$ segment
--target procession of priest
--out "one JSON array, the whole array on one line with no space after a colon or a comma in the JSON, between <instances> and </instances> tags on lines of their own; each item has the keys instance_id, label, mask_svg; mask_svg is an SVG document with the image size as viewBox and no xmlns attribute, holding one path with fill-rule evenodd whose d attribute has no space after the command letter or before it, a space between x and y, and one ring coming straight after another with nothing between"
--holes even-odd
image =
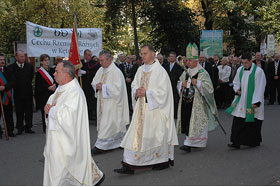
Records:
<instances>
[{"instance_id":1,"label":"procession of priest","mask_svg":"<svg viewBox=\"0 0 280 187\"><path fill-rule=\"evenodd\" d=\"M189 154L195 149L202 149L207 147L208 133L220 128L222 132L226 133L219 119L218 111L224 109L228 114L233 116L229 149L241 149L245 147L259 147L262 141L261 130L264 117L264 110L265 98L269 98L269 105L273 105L276 101L280 104L280 77L279 54L275 54L274 58L266 59L258 52L253 57L251 53L244 53L239 57L232 55L220 58L218 54L208 58L201 53L195 43L187 45L186 56L181 56L171 51L166 60L164 55L156 52L153 46L144 44L141 48L141 56L118 54L118 60L114 62L114 55L109 51L101 51L98 57L92 55L91 50L85 50L81 69L76 70L71 62L57 56L53 67L50 67L50 57L46 54L41 54L40 59L41 67L36 71L34 95L37 110L40 110L42 118L42 130L46 136L46 142L44 150L44 185L100 185L106 176L98 167L91 156L106 154L120 148L124 151L120 168L111 168L115 173L132 175L143 169L162 170L174 166L175 160L174 149L179 145L179 149ZM4 55L0 54L0 71L1 84L0 88L7 134L11 138L27 133L35 133L32 129L33 97L33 85L34 67L27 62L24 52L18 50L15 55L16 62L6 67ZM89 121L94 121L97 132L97 140L90 140ZM13 106L16 112L16 133L14 133ZM183 142L178 141L177 133L182 133L186 136ZM4 130L0 129L0 135L4 134Z\"/></svg>"}]
</instances>

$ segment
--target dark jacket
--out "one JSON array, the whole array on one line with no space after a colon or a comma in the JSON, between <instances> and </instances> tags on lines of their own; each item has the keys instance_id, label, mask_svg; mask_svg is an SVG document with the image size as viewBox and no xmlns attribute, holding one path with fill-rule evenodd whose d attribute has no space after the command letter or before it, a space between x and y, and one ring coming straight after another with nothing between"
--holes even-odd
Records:
<instances>
[{"instance_id":1,"label":"dark jacket","mask_svg":"<svg viewBox=\"0 0 280 187\"><path fill-rule=\"evenodd\" d=\"M277 74L275 74L275 61L273 61L268 64L267 73L269 80L275 82L280 82L280 79L276 80L274 80L274 76L279 76L280 78L280 61L277 63L279 63L278 67Z\"/></svg>"},{"instance_id":2,"label":"dark jacket","mask_svg":"<svg viewBox=\"0 0 280 187\"><path fill-rule=\"evenodd\" d=\"M99 62L91 60L91 61L84 63L82 68L81 69L87 72L85 73L87 74L83 74L82 77L82 87L85 92L93 92L93 87L92 89L91 83L96 73L101 66Z\"/></svg>"},{"instance_id":3,"label":"dark jacket","mask_svg":"<svg viewBox=\"0 0 280 187\"><path fill-rule=\"evenodd\" d=\"M131 69L130 74L131 81L132 80L133 81L138 69L141 65L138 65L136 62L136 65L135 63Z\"/></svg>"},{"instance_id":4,"label":"dark jacket","mask_svg":"<svg viewBox=\"0 0 280 187\"><path fill-rule=\"evenodd\" d=\"M11 68L6 66L4 66L3 75L5 78L7 82L5 85L5 91L11 90L14 87L15 83L16 80ZM1 94L2 97L4 92L4 91L2 91Z\"/></svg>"},{"instance_id":5,"label":"dark jacket","mask_svg":"<svg viewBox=\"0 0 280 187\"><path fill-rule=\"evenodd\" d=\"M180 77L183 72L183 68L179 65L176 62L174 65L171 71L170 70L170 65L169 63L164 65L163 66L167 72L169 76L171 83L174 96L175 97L179 97L179 95L177 89L177 84Z\"/></svg>"},{"instance_id":6,"label":"dark jacket","mask_svg":"<svg viewBox=\"0 0 280 187\"><path fill-rule=\"evenodd\" d=\"M210 62L204 62L204 64L205 64L203 68L207 71L211 79L213 86L214 88L216 84L217 86L218 84L218 82L217 77L218 79L217 73L219 72L215 71L214 73L214 70L213 65L216 66ZM215 73L215 77L214 75Z\"/></svg>"},{"instance_id":7,"label":"dark jacket","mask_svg":"<svg viewBox=\"0 0 280 187\"><path fill-rule=\"evenodd\" d=\"M36 72L35 83L35 93L36 109L42 109L46 104L50 95L51 95L55 92L48 90L49 86L50 86L39 72L39 71Z\"/></svg>"},{"instance_id":8,"label":"dark jacket","mask_svg":"<svg viewBox=\"0 0 280 187\"><path fill-rule=\"evenodd\" d=\"M32 64L26 62L25 61L24 66L22 69L18 66L16 62L12 64L9 67L13 73L15 77L16 83L15 81L14 92L14 96L15 100L19 99L23 99L32 97L33 95L32 81L34 73L34 69L32 65Z\"/></svg>"}]
</instances>

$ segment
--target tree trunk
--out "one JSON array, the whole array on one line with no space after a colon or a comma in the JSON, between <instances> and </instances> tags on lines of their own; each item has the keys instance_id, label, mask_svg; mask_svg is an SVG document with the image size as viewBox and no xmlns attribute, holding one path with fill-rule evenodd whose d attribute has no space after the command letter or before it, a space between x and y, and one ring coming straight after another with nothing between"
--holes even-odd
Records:
<instances>
[{"instance_id":1,"label":"tree trunk","mask_svg":"<svg viewBox=\"0 0 280 187\"><path fill-rule=\"evenodd\" d=\"M204 25L206 30L212 30L213 28L213 21L211 17L211 10L209 10L209 2L207 5L207 0L205 3L205 0L201 0L201 3L204 14L205 21Z\"/></svg>"},{"instance_id":2,"label":"tree trunk","mask_svg":"<svg viewBox=\"0 0 280 187\"><path fill-rule=\"evenodd\" d=\"M135 1L133 0L131 0L132 12L133 29L134 31L134 40L135 50L135 54L138 58L139 54L139 49L138 42L137 27L136 13L135 10Z\"/></svg>"}]
</instances>

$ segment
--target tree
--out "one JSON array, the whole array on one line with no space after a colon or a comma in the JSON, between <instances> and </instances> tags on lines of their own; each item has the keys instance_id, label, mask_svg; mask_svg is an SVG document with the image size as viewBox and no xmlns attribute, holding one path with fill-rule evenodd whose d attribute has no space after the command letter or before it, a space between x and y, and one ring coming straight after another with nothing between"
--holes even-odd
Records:
<instances>
[{"instance_id":1,"label":"tree","mask_svg":"<svg viewBox=\"0 0 280 187\"><path fill-rule=\"evenodd\" d=\"M13 53L13 42L20 40L25 41L26 35L26 29L25 22L30 21L42 25L50 27L59 28L63 27L66 28L71 28L73 23L73 18L74 12L76 12L78 21L78 27L98 27L105 28L109 25L104 21L104 16L105 8L95 6L95 1L81 0L77 1L69 0L24 0L26 1L18 0L2 0L0 3L0 36L1 44L0 52L5 53ZM105 30L103 30L104 41L107 39L107 35L105 34ZM108 47L105 44L104 48Z\"/></svg>"},{"instance_id":2,"label":"tree","mask_svg":"<svg viewBox=\"0 0 280 187\"><path fill-rule=\"evenodd\" d=\"M171 51L174 51L181 55L185 55L186 51L186 47L189 42L198 42L199 37L199 33L198 26L193 23L194 15L189 8L185 6L181 1L177 0L167 1L169 0L153 0L145 2L147 3L142 7L142 17L145 18L145 22L149 23L151 25L152 29L150 33L152 40L152 44L163 53L165 54Z\"/></svg>"}]
</instances>

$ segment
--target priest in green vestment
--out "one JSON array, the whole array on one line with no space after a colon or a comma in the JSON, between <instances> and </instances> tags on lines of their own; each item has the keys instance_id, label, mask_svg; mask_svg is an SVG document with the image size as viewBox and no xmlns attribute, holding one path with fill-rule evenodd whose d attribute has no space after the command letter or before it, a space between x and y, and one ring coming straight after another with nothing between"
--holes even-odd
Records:
<instances>
[{"instance_id":1,"label":"priest in green vestment","mask_svg":"<svg viewBox=\"0 0 280 187\"><path fill-rule=\"evenodd\" d=\"M178 111L178 116L177 127L178 131L185 134L186 138L184 141L184 145L180 147L180 149L191 153L191 148L206 147L207 142L208 138L208 131L215 130L218 124L213 115L218 115L216 104L214 98L214 91L212 82L210 77L206 70L198 63L198 52L196 45L189 44L187 48L187 64L188 68L182 74L178 83L178 90L180 94L180 99ZM208 102L208 107L207 105L205 102ZM202 98L204 96L205 100Z\"/></svg>"},{"instance_id":2,"label":"priest in green vestment","mask_svg":"<svg viewBox=\"0 0 280 187\"><path fill-rule=\"evenodd\" d=\"M242 55L242 66L238 69L235 77L233 81L233 86L235 93L235 98L232 104L226 111L230 114L234 116L232 125L231 138L231 144L227 145L232 148L239 149L241 145L253 147L259 146L262 141L261 130L262 122L264 119L264 94L266 83L266 78L264 73L262 69L252 62L252 57L250 53L246 53Z\"/></svg>"}]
</instances>

